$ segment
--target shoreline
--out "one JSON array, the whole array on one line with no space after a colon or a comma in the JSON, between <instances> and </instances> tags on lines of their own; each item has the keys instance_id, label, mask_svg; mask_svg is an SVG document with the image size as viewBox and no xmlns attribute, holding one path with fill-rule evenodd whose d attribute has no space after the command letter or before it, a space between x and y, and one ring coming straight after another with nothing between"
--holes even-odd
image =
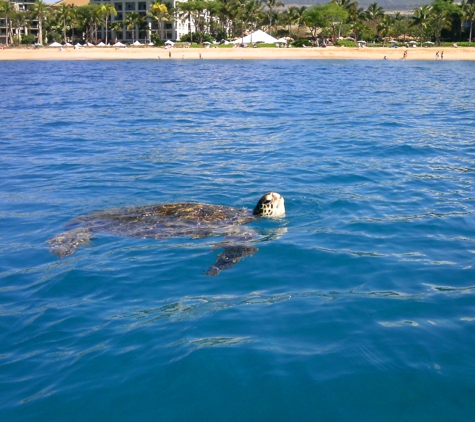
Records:
<instances>
[{"instance_id":1,"label":"shoreline","mask_svg":"<svg viewBox=\"0 0 475 422\"><path fill-rule=\"evenodd\" d=\"M335 47L319 48L315 47L305 48L193 48L172 48L168 50L158 47L133 48L133 47L116 49L112 47L87 47L77 50L73 48L66 48L62 51L58 48L45 47L41 49L13 48L0 50L0 61L53 60L145 60L149 59L180 60L237 60L303 60L322 59L345 60L384 60L385 55L390 60L401 60L405 51L409 52L405 60L436 60L436 51L444 52L444 60L470 61L475 60L475 47L450 47L438 48L434 47L422 48L407 48L401 47L397 49L388 47L347 48L341 47Z\"/></svg>"}]
</instances>

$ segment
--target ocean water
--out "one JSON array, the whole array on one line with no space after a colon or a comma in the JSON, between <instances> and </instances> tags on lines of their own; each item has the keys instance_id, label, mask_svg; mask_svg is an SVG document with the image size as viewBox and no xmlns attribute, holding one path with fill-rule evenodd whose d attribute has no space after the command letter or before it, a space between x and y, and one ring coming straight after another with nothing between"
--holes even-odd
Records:
<instances>
[{"instance_id":1,"label":"ocean water","mask_svg":"<svg viewBox=\"0 0 475 422\"><path fill-rule=\"evenodd\" d=\"M475 410L475 62L336 61L155 61L2 62L0 70L0 420L5 421L432 421L473 421ZM60 259L49 252L47 240L62 230L71 218L110 208L188 201L252 208L262 194L272 189L285 197L287 214L283 220L259 220L250 225L259 235L258 252L213 278L202 273L216 260L219 238L151 240L126 238L100 233L73 255Z\"/></svg>"}]
</instances>

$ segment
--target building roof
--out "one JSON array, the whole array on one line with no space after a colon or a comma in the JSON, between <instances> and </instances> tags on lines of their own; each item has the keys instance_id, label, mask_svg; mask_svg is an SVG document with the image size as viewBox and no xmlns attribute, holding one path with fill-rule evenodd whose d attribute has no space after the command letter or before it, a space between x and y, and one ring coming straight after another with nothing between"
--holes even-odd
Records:
<instances>
[{"instance_id":1,"label":"building roof","mask_svg":"<svg viewBox=\"0 0 475 422\"><path fill-rule=\"evenodd\" d=\"M60 0L58 1L53 3L53 6L59 6L63 4L68 5L80 6L84 6L90 3L90 0Z\"/></svg>"}]
</instances>

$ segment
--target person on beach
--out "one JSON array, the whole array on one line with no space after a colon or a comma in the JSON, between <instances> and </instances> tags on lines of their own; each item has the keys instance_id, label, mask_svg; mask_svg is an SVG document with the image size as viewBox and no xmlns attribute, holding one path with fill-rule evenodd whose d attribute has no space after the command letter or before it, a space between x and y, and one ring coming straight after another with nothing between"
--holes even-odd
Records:
<instances>
[{"instance_id":1,"label":"person on beach","mask_svg":"<svg viewBox=\"0 0 475 422\"><path fill-rule=\"evenodd\" d=\"M407 59L407 51L408 50L404 51L403 58L403 59Z\"/></svg>"},{"instance_id":2,"label":"person on beach","mask_svg":"<svg viewBox=\"0 0 475 422\"><path fill-rule=\"evenodd\" d=\"M442 50L441 55L441 59L442 61L444 57L442 56L444 56L444 52Z\"/></svg>"},{"instance_id":3,"label":"person on beach","mask_svg":"<svg viewBox=\"0 0 475 422\"><path fill-rule=\"evenodd\" d=\"M439 56L439 51L437 51L436 54L436 60L438 60Z\"/></svg>"},{"instance_id":4,"label":"person on beach","mask_svg":"<svg viewBox=\"0 0 475 422\"><path fill-rule=\"evenodd\" d=\"M171 51L169 51L169 58L171 58Z\"/></svg>"}]
</instances>

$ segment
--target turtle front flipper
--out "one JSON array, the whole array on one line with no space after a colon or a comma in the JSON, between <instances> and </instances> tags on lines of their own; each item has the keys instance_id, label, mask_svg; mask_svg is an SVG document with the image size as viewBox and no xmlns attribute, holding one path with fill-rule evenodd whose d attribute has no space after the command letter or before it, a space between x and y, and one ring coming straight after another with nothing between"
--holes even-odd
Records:
<instances>
[{"instance_id":1,"label":"turtle front flipper","mask_svg":"<svg viewBox=\"0 0 475 422\"><path fill-rule=\"evenodd\" d=\"M254 255L258 251L258 247L248 246L244 246L234 245L232 246L228 246L224 248L224 251L219 254L215 263L211 266L208 269L204 274L211 276L216 276L223 270L228 269L232 267L237 263L246 257Z\"/></svg>"},{"instance_id":2,"label":"turtle front flipper","mask_svg":"<svg viewBox=\"0 0 475 422\"><path fill-rule=\"evenodd\" d=\"M61 258L68 256L74 253L78 247L90 241L92 234L90 229L81 227L73 230L61 233L48 240L47 242L51 247L50 252L56 255Z\"/></svg>"}]
</instances>

